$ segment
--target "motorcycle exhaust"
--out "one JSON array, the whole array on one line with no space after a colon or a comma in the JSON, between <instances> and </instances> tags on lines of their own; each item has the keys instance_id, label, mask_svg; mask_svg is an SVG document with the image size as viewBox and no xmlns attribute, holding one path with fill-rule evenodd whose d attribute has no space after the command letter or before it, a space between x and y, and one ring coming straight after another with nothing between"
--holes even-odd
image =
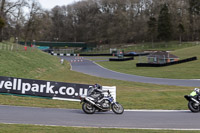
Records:
<instances>
[{"instance_id":1,"label":"motorcycle exhaust","mask_svg":"<svg viewBox=\"0 0 200 133\"><path fill-rule=\"evenodd\" d=\"M89 102L93 105L95 105L95 103L91 100L89 98L85 98L85 100Z\"/></svg>"},{"instance_id":2,"label":"motorcycle exhaust","mask_svg":"<svg viewBox=\"0 0 200 133\"><path fill-rule=\"evenodd\" d=\"M86 102L87 101L98 108L102 110L104 110L104 109L95 104L93 101L88 98L85 98Z\"/></svg>"}]
</instances>

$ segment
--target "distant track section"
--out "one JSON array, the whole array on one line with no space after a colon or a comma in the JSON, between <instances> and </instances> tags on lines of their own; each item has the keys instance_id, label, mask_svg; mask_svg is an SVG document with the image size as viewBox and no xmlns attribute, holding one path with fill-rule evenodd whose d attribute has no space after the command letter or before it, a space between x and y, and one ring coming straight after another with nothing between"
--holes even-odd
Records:
<instances>
[{"instance_id":1,"label":"distant track section","mask_svg":"<svg viewBox=\"0 0 200 133\"><path fill-rule=\"evenodd\" d=\"M102 67L94 62L86 59L88 58L86 57L79 61L78 60L73 62L70 61L72 60L76 60L76 58L77 57L60 57L71 62L71 67L72 65L72 70L94 76L106 78L121 80L128 81L138 82L156 84L167 85L184 86L200 87L200 81L198 80L186 80L172 79L160 78L156 78L140 76L133 75L116 72Z\"/></svg>"}]
</instances>

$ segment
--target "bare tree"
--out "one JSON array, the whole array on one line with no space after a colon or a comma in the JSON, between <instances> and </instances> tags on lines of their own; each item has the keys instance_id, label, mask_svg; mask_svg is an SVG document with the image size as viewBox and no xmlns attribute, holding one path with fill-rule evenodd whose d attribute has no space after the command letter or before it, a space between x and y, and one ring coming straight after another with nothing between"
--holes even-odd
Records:
<instances>
[{"instance_id":1,"label":"bare tree","mask_svg":"<svg viewBox=\"0 0 200 133\"><path fill-rule=\"evenodd\" d=\"M134 43L146 41L160 41L154 37L157 35L157 29L156 20L159 20L160 11L165 3L168 5L168 11L170 15L170 21L172 32L171 31L172 40L194 40L199 38L200 30L199 0L87 0L76 2L70 5L57 6L49 11L42 8L37 0L17 0L14 2L7 0L0 0L0 42L3 38L8 39L11 37L18 37L26 41L38 40L55 41L71 41L76 42L80 41L87 42L98 42L110 44L121 43ZM24 7L27 7L28 11L24 12Z\"/></svg>"},{"instance_id":2,"label":"bare tree","mask_svg":"<svg viewBox=\"0 0 200 133\"><path fill-rule=\"evenodd\" d=\"M16 17L16 13L15 10L20 7L22 7L25 1L26 0L18 0L15 2L3 0L1 0L0 3L0 16L1 20L4 24L4 25L0 27L0 41L2 41L4 35L3 33L3 29L6 25L7 23L8 25L8 20L14 18L12 17Z\"/></svg>"},{"instance_id":3,"label":"bare tree","mask_svg":"<svg viewBox=\"0 0 200 133\"><path fill-rule=\"evenodd\" d=\"M39 21L42 20L42 17L40 17L42 14L41 5L36 1L31 1L31 2L28 6L29 12L27 16L27 21L25 25L25 43L27 40L32 41L35 34L36 36L38 32L37 33L37 29L39 25Z\"/></svg>"}]
</instances>

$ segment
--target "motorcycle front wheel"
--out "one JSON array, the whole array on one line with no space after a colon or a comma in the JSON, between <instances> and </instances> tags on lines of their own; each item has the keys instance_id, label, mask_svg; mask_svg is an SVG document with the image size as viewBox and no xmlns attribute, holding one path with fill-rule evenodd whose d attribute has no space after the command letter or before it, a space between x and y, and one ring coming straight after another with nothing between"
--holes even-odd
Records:
<instances>
[{"instance_id":1,"label":"motorcycle front wheel","mask_svg":"<svg viewBox=\"0 0 200 133\"><path fill-rule=\"evenodd\" d=\"M88 103L83 103L82 106L82 110L87 114L91 114L95 113L95 108L92 104Z\"/></svg>"},{"instance_id":2,"label":"motorcycle front wheel","mask_svg":"<svg viewBox=\"0 0 200 133\"><path fill-rule=\"evenodd\" d=\"M195 105L196 103L192 101L189 101L188 106L188 107L191 111L192 112L199 112L200 110L199 105Z\"/></svg>"},{"instance_id":3,"label":"motorcycle front wheel","mask_svg":"<svg viewBox=\"0 0 200 133\"><path fill-rule=\"evenodd\" d=\"M124 110L123 106L122 105L118 103L114 103L113 105L112 103L112 111L117 114L123 114Z\"/></svg>"}]
</instances>

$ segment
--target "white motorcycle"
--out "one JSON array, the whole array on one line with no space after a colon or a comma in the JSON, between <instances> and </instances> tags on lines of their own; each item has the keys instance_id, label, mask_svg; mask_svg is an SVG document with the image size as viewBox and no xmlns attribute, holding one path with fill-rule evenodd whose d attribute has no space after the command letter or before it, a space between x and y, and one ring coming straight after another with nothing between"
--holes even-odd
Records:
<instances>
[{"instance_id":1,"label":"white motorcycle","mask_svg":"<svg viewBox=\"0 0 200 133\"><path fill-rule=\"evenodd\" d=\"M87 114L92 114L96 112L96 111L101 112L111 111L110 110L111 108L113 112L117 114L123 114L124 110L123 106L117 102L114 102L114 100L110 92L111 91L108 91L108 95L103 97L102 99L97 102L93 102L95 101L95 99L89 96L83 96L85 95L80 96L80 98L81 102L79 103L83 103L82 106L82 110Z\"/></svg>"}]
</instances>

